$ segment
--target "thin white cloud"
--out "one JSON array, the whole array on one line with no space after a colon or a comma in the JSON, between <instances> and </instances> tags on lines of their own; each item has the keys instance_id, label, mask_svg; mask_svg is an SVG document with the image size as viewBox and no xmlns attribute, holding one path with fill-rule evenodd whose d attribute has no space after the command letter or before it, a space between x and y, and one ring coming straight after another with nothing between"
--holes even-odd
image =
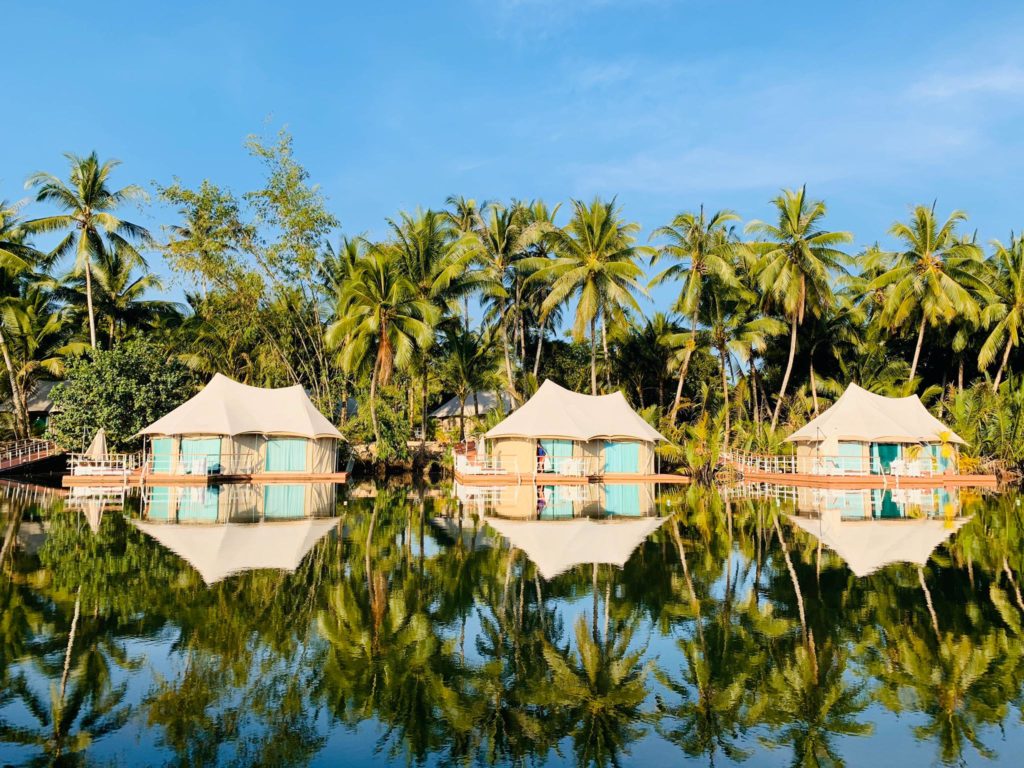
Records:
<instances>
[{"instance_id":1,"label":"thin white cloud","mask_svg":"<svg viewBox=\"0 0 1024 768\"><path fill-rule=\"evenodd\" d=\"M991 94L995 95L1024 94L1024 69L1015 66L993 67L974 71L931 76L921 80L913 85L910 90L911 95L921 98L943 100L967 96Z\"/></svg>"}]
</instances>

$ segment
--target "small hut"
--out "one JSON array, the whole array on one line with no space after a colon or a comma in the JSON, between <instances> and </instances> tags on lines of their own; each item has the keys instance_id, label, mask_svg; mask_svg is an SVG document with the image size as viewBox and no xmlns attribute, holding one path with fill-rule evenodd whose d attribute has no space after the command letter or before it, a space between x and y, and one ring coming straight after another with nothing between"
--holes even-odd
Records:
<instances>
[{"instance_id":1,"label":"small hut","mask_svg":"<svg viewBox=\"0 0 1024 768\"><path fill-rule=\"evenodd\" d=\"M837 401L828 409L786 438L787 442L796 443L799 470L822 474L944 474L957 472L957 446L964 444L963 440L927 410L916 395L897 398L887 397L870 392L851 383Z\"/></svg>"},{"instance_id":2,"label":"small hut","mask_svg":"<svg viewBox=\"0 0 1024 768\"><path fill-rule=\"evenodd\" d=\"M462 418L467 422L471 419L480 417L496 410L507 412L511 406L509 397L504 394L500 395L492 391L478 391L468 395L464 407L458 395L451 398L429 414L431 418L439 422L442 428L449 430L459 427L460 413Z\"/></svg>"},{"instance_id":3,"label":"small hut","mask_svg":"<svg viewBox=\"0 0 1024 768\"><path fill-rule=\"evenodd\" d=\"M547 379L535 394L521 407L486 433L488 455L508 471L520 474L551 473L579 475L651 474L655 472L654 443L665 438L632 409L621 392L598 396L575 393Z\"/></svg>"},{"instance_id":4,"label":"small hut","mask_svg":"<svg viewBox=\"0 0 1024 768\"><path fill-rule=\"evenodd\" d=\"M201 392L139 433L149 438L148 458L153 474L208 474L241 475L271 473L326 474L336 470L337 443L343 436L314 406L301 386L274 389L251 387L217 373Z\"/></svg>"}]
</instances>

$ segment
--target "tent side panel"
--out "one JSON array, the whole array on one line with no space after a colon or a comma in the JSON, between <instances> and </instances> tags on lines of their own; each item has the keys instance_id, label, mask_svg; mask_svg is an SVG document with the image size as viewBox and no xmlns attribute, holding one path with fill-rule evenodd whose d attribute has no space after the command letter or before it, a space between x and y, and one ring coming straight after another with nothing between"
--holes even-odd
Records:
<instances>
[{"instance_id":1,"label":"tent side panel","mask_svg":"<svg viewBox=\"0 0 1024 768\"><path fill-rule=\"evenodd\" d=\"M309 441L309 455L307 463L313 473L330 473L335 471L336 465L336 438L321 438Z\"/></svg>"},{"instance_id":2,"label":"tent side panel","mask_svg":"<svg viewBox=\"0 0 1024 768\"><path fill-rule=\"evenodd\" d=\"M490 455L496 459L502 468L509 472L517 472L523 474L533 474L536 466L536 440L529 438L497 438L491 442Z\"/></svg>"}]
</instances>

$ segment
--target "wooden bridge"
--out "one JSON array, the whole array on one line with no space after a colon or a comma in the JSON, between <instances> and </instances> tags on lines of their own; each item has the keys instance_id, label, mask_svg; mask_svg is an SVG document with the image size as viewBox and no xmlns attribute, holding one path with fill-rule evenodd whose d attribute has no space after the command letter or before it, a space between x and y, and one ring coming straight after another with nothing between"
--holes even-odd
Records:
<instances>
[{"instance_id":1,"label":"wooden bridge","mask_svg":"<svg viewBox=\"0 0 1024 768\"><path fill-rule=\"evenodd\" d=\"M30 464L63 454L64 450L49 440L29 439L0 443L0 473L11 472Z\"/></svg>"}]
</instances>

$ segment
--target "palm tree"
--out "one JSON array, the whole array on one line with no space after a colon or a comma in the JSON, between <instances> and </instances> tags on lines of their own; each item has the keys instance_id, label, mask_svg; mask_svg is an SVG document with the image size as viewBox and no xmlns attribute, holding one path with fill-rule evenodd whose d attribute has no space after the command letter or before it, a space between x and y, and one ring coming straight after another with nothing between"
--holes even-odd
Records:
<instances>
[{"instance_id":1,"label":"palm tree","mask_svg":"<svg viewBox=\"0 0 1024 768\"><path fill-rule=\"evenodd\" d=\"M597 395L597 320L603 320L610 312L629 307L641 313L635 294L648 295L639 280L643 270L636 263L637 257L648 250L634 245L638 224L624 222L614 200L606 202L596 198L588 205L578 200L572 200L573 217L564 229L555 229L550 234L557 258L550 262L529 259L524 267L538 267L531 279L550 281L551 291L541 307L544 316L574 297L578 299L573 328L575 338L582 341L589 326L591 353L591 393Z\"/></svg>"},{"instance_id":2,"label":"palm tree","mask_svg":"<svg viewBox=\"0 0 1024 768\"><path fill-rule=\"evenodd\" d=\"M461 329L448 330L445 337L443 367L446 382L460 401L459 421L460 425L460 440L465 441L465 411L468 399L472 396L475 400L478 392L491 387L496 380L495 370L496 366L495 343L489 334L483 334ZM477 417L479 415L479 404L474 402Z\"/></svg>"},{"instance_id":3,"label":"palm tree","mask_svg":"<svg viewBox=\"0 0 1024 768\"><path fill-rule=\"evenodd\" d=\"M997 391L1012 350L1020 344L1024 323L1024 237L1011 234L1009 245L1005 246L998 241L993 241L996 276L995 289L998 299L986 309L987 319L995 322L980 351L978 361L979 368L988 368L996 358L1000 345L1003 351L992 387L993 392Z\"/></svg>"},{"instance_id":4,"label":"palm tree","mask_svg":"<svg viewBox=\"0 0 1024 768\"><path fill-rule=\"evenodd\" d=\"M962 211L953 211L944 223L939 226L934 204L930 207L919 205L912 210L910 223L895 222L888 232L903 242L903 250L890 256L888 268L867 286L869 290L885 290L885 301L879 318L887 328L898 330L919 313L917 339L908 379L908 389L915 378L927 326L947 325L960 317L976 323L980 315L978 297L991 293L984 280L984 267L981 250L975 242L957 237L956 226L967 218Z\"/></svg>"},{"instance_id":5,"label":"palm tree","mask_svg":"<svg viewBox=\"0 0 1024 768\"><path fill-rule=\"evenodd\" d=\"M432 305L436 311L430 316L440 317L446 310L452 309L459 299L468 294L475 283L475 277L468 269L469 254L453 247L453 232L444 213L428 210L418 211L412 215L402 211L398 220L388 220L391 237L389 242L378 246L395 259L414 288L417 299L425 304ZM427 361L434 344L434 336L432 332L417 344L417 367L421 375L421 451L425 450L429 372Z\"/></svg>"},{"instance_id":6,"label":"palm tree","mask_svg":"<svg viewBox=\"0 0 1024 768\"><path fill-rule=\"evenodd\" d=\"M150 327L162 319L171 319L178 315L177 304L166 300L143 298L148 292L162 290L164 286L158 275L148 272L138 275L134 269L138 264L136 258L129 254L127 259L120 248L105 248L95 255L91 268L93 295L93 305L96 316L106 321L108 342L113 347L119 331L134 328ZM87 284L82 276L73 272L67 276L57 294L71 305L78 304L81 297L88 299Z\"/></svg>"},{"instance_id":7,"label":"palm tree","mask_svg":"<svg viewBox=\"0 0 1024 768\"><path fill-rule=\"evenodd\" d=\"M64 213L32 220L26 225L38 232L70 230L54 251L56 258L75 251L77 271L84 272L91 347L96 348L97 340L95 317L93 308L92 263L106 248L121 251L125 258L136 258L138 263L144 263L136 248L136 244L148 245L153 242L150 233L144 228L114 215L113 211L125 203L146 197L140 187L131 185L115 191L109 187L109 176L120 163L116 160L101 161L94 152L84 158L70 153L64 154L70 165L69 185L51 173L36 173L29 177L26 186L38 188L36 200L56 204Z\"/></svg>"},{"instance_id":8,"label":"palm tree","mask_svg":"<svg viewBox=\"0 0 1024 768\"><path fill-rule=\"evenodd\" d=\"M740 220L733 211L723 209L706 218L703 204L697 213L683 212L677 215L670 225L657 228L651 237L664 237L668 241L659 248L652 261L652 267L661 258L668 258L677 262L652 278L651 286L681 279L682 285L674 310L691 319L691 336L681 361L676 392L669 418L674 424L680 405L683 386L695 345L701 297L705 294L703 285L707 277L714 277L723 285L729 286L737 283L732 259L736 242L729 236L728 223Z\"/></svg>"},{"instance_id":9,"label":"palm tree","mask_svg":"<svg viewBox=\"0 0 1024 768\"><path fill-rule=\"evenodd\" d=\"M507 388L514 401L519 401L512 361L514 346L511 340L511 323L519 305L520 275L523 260L528 256L527 248L545 234L545 228L530 221L522 205L515 203L509 207L493 203L488 206L481 225L475 233L463 239L462 247L466 255L476 267L471 278L481 289L483 302L488 314L496 321L502 342Z\"/></svg>"},{"instance_id":10,"label":"palm tree","mask_svg":"<svg viewBox=\"0 0 1024 768\"><path fill-rule=\"evenodd\" d=\"M805 185L797 191L785 190L772 201L778 216L777 225L753 220L745 229L761 238L751 244L759 258L755 267L757 280L761 288L779 304L790 325L790 344L788 360L771 422L771 430L776 428L795 359L798 327L802 324L808 310L819 313L827 310L833 299L831 284L834 274L844 272L843 262L846 256L837 246L853 241L850 232L832 232L819 228L827 210L825 202L808 200Z\"/></svg>"},{"instance_id":11,"label":"palm tree","mask_svg":"<svg viewBox=\"0 0 1024 768\"><path fill-rule=\"evenodd\" d=\"M404 273L398 259L389 251L375 250L361 262L342 292L336 315L338 319L327 329L327 342L338 351L342 367L353 372L372 356L369 403L375 438L379 444L381 439L376 412L377 385L387 385L396 367L408 364L417 346L425 346L432 337L432 325L437 315L436 307L418 297L416 287Z\"/></svg>"},{"instance_id":12,"label":"palm tree","mask_svg":"<svg viewBox=\"0 0 1024 768\"><path fill-rule=\"evenodd\" d=\"M12 362L8 342L8 334L23 327L24 318L21 312L20 302L23 278L40 260L42 255L26 242L27 233L19 217L20 207L0 200L0 352L3 356L10 385L16 436L21 438L28 437L28 421L21 405L25 399L20 389Z\"/></svg>"}]
</instances>

